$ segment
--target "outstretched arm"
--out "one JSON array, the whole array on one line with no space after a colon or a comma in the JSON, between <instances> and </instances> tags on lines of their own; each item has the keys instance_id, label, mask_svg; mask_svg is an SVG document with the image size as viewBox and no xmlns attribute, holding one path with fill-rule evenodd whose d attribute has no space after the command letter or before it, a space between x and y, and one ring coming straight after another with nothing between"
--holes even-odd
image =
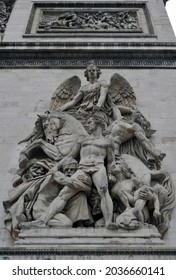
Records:
<instances>
[{"instance_id":1,"label":"outstretched arm","mask_svg":"<svg viewBox=\"0 0 176 280\"><path fill-rule=\"evenodd\" d=\"M164 158L164 154L161 154L162 153L158 150L156 150L154 146L151 142L145 135L143 132L142 128L137 124L133 124L134 134L136 137L146 149L148 152L156 158L162 159L162 155L163 155Z\"/></svg>"},{"instance_id":2,"label":"outstretched arm","mask_svg":"<svg viewBox=\"0 0 176 280\"><path fill-rule=\"evenodd\" d=\"M120 106L115 105L111 100L111 105L113 113L113 116L114 120L120 120L122 118L122 114L131 114L135 111L130 108L125 106L118 105Z\"/></svg>"},{"instance_id":3,"label":"outstretched arm","mask_svg":"<svg viewBox=\"0 0 176 280\"><path fill-rule=\"evenodd\" d=\"M64 111L70 108L71 108L79 102L83 97L83 92L81 89L76 96L70 101L68 102L64 105L59 108L59 111Z\"/></svg>"}]
</instances>

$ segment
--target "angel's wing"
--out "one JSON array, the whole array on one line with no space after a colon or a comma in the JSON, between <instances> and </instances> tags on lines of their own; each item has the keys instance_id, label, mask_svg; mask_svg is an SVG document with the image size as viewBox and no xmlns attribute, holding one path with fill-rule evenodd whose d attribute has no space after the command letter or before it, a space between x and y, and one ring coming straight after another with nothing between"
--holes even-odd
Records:
<instances>
[{"instance_id":1,"label":"angel's wing","mask_svg":"<svg viewBox=\"0 0 176 280\"><path fill-rule=\"evenodd\" d=\"M134 108L136 104L136 97L133 89L127 80L120 75L116 73L111 77L110 83L108 89L108 93L114 103L118 106L119 105Z\"/></svg>"},{"instance_id":2,"label":"angel's wing","mask_svg":"<svg viewBox=\"0 0 176 280\"><path fill-rule=\"evenodd\" d=\"M51 101L49 107L49 111L53 112L57 110L60 106L62 106L68 102L68 101L72 100L75 95L77 94L79 89L81 85L81 81L79 77L78 76L74 76L70 78L61 83L54 93L51 99Z\"/></svg>"}]
</instances>

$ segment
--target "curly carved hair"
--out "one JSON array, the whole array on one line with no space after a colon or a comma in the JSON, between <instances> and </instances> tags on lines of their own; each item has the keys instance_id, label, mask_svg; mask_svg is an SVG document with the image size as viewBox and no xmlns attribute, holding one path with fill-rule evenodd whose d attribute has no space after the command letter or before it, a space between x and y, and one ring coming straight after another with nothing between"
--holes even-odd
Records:
<instances>
[{"instance_id":1,"label":"curly carved hair","mask_svg":"<svg viewBox=\"0 0 176 280\"><path fill-rule=\"evenodd\" d=\"M86 70L84 71L84 75L86 78L88 82L89 80L88 73L88 69L91 65L92 66L96 67L97 73L97 79L100 77L101 73L101 72L100 68L96 65L94 61L91 61L87 66Z\"/></svg>"},{"instance_id":2,"label":"curly carved hair","mask_svg":"<svg viewBox=\"0 0 176 280\"><path fill-rule=\"evenodd\" d=\"M107 122L106 121L100 112L95 112L97 113L92 113L90 116L90 118L92 118L96 124L101 126L103 130L104 131L107 127Z\"/></svg>"}]
</instances>

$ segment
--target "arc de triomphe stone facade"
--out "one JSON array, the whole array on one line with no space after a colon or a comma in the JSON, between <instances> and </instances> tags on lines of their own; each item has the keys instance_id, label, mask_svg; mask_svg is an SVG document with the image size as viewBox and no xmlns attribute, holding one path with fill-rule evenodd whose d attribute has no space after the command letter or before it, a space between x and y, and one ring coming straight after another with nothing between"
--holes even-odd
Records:
<instances>
[{"instance_id":1,"label":"arc de triomphe stone facade","mask_svg":"<svg viewBox=\"0 0 176 280\"><path fill-rule=\"evenodd\" d=\"M175 198L176 174L176 134L175 113L176 97L175 92L176 40L165 9L166 1L151 0L111 1L96 0L88 1L5 0L0 2L0 29L1 35L0 54L1 114L0 159L1 193L0 220L0 259L7 259L97 259L121 259L125 258L136 259L176 259L176 221Z\"/></svg>"}]
</instances>

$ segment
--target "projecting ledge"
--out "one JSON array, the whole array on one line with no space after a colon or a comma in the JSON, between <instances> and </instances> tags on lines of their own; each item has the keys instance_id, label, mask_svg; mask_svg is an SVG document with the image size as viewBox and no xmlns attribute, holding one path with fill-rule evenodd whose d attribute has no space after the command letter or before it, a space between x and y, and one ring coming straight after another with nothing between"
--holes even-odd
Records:
<instances>
[{"instance_id":1,"label":"projecting ledge","mask_svg":"<svg viewBox=\"0 0 176 280\"><path fill-rule=\"evenodd\" d=\"M65 229L57 228L59 229L45 228L34 228L22 230L19 236L19 240L15 242L15 247L21 248L25 247L34 248L41 247L47 248L56 247L62 250L79 249L85 250L86 249L92 250L97 249L118 249L122 245L159 245L163 245L164 241L159 237L161 237L157 230L155 226L149 226L136 230L130 231L126 231L121 229L115 230L109 230L102 228L75 228Z\"/></svg>"}]
</instances>

